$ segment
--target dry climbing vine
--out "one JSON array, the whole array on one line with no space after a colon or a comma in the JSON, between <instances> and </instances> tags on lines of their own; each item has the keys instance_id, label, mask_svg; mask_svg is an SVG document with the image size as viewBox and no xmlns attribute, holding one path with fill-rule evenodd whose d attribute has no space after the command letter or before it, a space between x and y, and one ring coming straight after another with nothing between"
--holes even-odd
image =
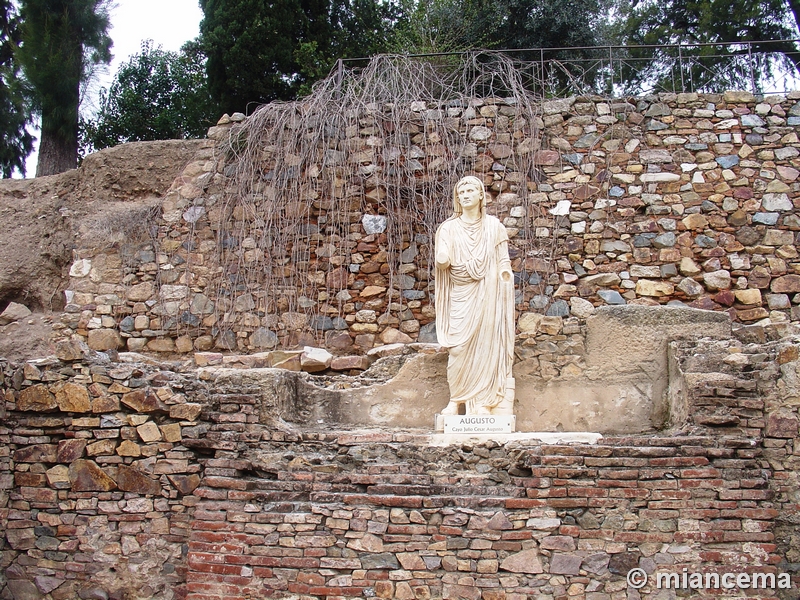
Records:
<instances>
[{"instance_id":1,"label":"dry climbing vine","mask_svg":"<svg viewBox=\"0 0 800 600\"><path fill-rule=\"evenodd\" d=\"M276 102L259 107L248 119L232 128L224 154L225 187L219 214L217 254L212 260L220 275L213 283L218 312L217 330L223 330L249 311L267 316L265 324L273 330L286 313L306 315L312 332L316 317L342 317L353 296L354 283L365 276L368 262L372 273L371 283L384 283L385 294L364 304L385 315L406 315L409 298L432 304L432 256L435 228L452 213L452 185L465 174L479 174L493 198L488 210L504 220L512 233L512 258L517 259L520 294L531 284L525 272L526 258L535 260L539 271L552 255L553 239L533 235L540 209L530 200L539 179L534 157L541 144L539 104L522 83L520 65L504 55L483 52L464 54L457 62L386 55L375 57L364 69L344 69L317 84L310 96L289 104ZM385 216L385 232L367 234L361 222L365 215Z\"/></svg>"}]
</instances>

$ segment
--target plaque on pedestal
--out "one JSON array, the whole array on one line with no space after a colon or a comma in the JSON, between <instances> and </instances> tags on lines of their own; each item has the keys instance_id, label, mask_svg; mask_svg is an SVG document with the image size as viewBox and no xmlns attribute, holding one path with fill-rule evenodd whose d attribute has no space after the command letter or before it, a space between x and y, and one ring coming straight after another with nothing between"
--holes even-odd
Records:
<instances>
[{"instance_id":1,"label":"plaque on pedestal","mask_svg":"<svg viewBox=\"0 0 800 600\"><path fill-rule=\"evenodd\" d=\"M513 433L515 429L515 415L436 415L436 429L446 434L484 435Z\"/></svg>"}]
</instances>

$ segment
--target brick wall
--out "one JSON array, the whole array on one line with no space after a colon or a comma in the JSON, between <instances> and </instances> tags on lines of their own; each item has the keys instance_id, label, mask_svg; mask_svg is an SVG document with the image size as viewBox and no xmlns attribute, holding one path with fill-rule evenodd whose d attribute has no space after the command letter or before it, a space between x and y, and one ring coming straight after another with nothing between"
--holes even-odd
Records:
<instances>
[{"instance_id":1,"label":"brick wall","mask_svg":"<svg viewBox=\"0 0 800 600\"><path fill-rule=\"evenodd\" d=\"M3 524L1 598L278 598L454 598L519 600L528 597L604 600L669 597L649 584L638 592L627 586L624 574L637 565L647 572L789 572L793 590L760 591L752 597L795 598L798 582L798 414L798 339L781 326L744 328L732 339L672 342L672 356L688 416L679 429L647 435L605 437L599 444L473 443L433 446L428 431L336 431L263 420L261 391L237 385L214 385L213 366L198 371L175 363L136 364L91 360L61 351L62 358L2 366L3 405L0 415L0 515Z\"/></svg>"}]
</instances>

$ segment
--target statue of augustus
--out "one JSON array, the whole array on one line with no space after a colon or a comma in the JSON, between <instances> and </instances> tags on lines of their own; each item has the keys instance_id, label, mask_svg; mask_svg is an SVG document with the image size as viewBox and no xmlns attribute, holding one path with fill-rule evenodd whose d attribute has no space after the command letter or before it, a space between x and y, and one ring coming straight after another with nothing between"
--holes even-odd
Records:
<instances>
[{"instance_id":1,"label":"statue of augustus","mask_svg":"<svg viewBox=\"0 0 800 600\"><path fill-rule=\"evenodd\" d=\"M512 374L515 320L514 315L514 282L508 252L508 236L505 228L496 217L486 214L487 195L481 180L469 175L457 183L453 192L454 214L439 226L435 240L435 261L436 267L435 290L436 324L438 342L449 351L447 374L451 397L447 406L440 412L444 415L458 414L460 405L464 405L466 415L513 414L514 382Z\"/></svg>"}]
</instances>

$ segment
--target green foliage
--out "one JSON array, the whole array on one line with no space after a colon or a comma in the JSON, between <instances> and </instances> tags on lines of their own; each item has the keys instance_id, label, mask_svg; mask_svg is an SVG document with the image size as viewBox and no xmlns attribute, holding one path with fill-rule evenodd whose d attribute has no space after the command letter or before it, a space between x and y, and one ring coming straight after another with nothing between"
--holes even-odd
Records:
<instances>
[{"instance_id":1,"label":"green foliage","mask_svg":"<svg viewBox=\"0 0 800 600\"><path fill-rule=\"evenodd\" d=\"M26 104L24 85L18 74L18 65L14 56L14 52L20 40L19 24L18 19L10 0L1 0L0 5L0 176L9 178L15 170L25 175L25 160L32 150L33 138L25 128L30 122L30 112Z\"/></svg>"},{"instance_id":2,"label":"green foliage","mask_svg":"<svg viewBox=\"0 0 800 600\"><path fill-rule=\"evenodd\" d=\"M793 38L798 34L792 21L798 18L793 9L794 1L778 0L661 0L644 2L626 2L620 5L621 21L614 34L619 44L651 45L655 47L629 50L628 75L633 89L647 81L663 88L678 87L681 81L697 89L713 91L733 87L751 88L751 77L756 80L772 75L777 61L800 66L800 56L794 43L779 41ZM757 55L751 60L748 49L736 45L740 42L753 42L751 51ZM694 44L693 48L681 48L679 57L677 48L664 47L670 44ZM758 43L764 40L779 40L771 43ZM638 60L645 67L635 68Z\"/></svg>"},{"instance_id":3,"label":"green foliage","mask_svg":"<svg viewBox=\"0 0 800 600\"><path fill-rule=\"evenodd\" d=\"M396 5L378 0L276 0L270 4L257 0L199 0L204 16L200 26L202 47L208 58L207 65L209 89L221 112L248 111L248 107L278 99L287 100L308 92L315 81L326 75L337 58L364 56L386 50L393 22L397 17Z\"/></svg>"},{"instance_id":4,"label":"green foliage","mask_svg":"<svg viewBox=\"0 0 800 600\"><path fill-rule=\"evenodd\" d=\"M133 56L120 67L110 87L100 91L99 110L94 118L83 122L83 146L97 150L130 141L197 138L204 135L208 127L216 121L217 114L206 85L205 58L196 42L189 42L177 53L153 47L153 42L149 40L142 43L141 52Z\"/></svg>"},{"instance_id":5,"label":"green foliage","mask_svg":"<svg viewBox=\"0 0 800 600\"><path fill-rule=\"evenodd\" d=\"M546 2L533 3L528 0L421 0L407 7L410 17L399 30L396 40L396 49L412 53L428 53L458 51L472 48L517 49L589 46L598 44L598 24L609 0L553 0ZM538 52L534 58L540 59Z\"/></svg>"},{"instance_id":6,"label":"green foliage","mask_svg":"<svg viewBox=\"0 0 800 600\"><path fill-rule=\"evenodd\" d=\"M93 66L111 61L111 40L107 34L109 23L109 0L20 0L22 41L17 54L27 81L31 84L33 107L41 115L42 141L37 175L52 174L74 167L77 161L78 111L80 100L80 85L87 80Z\"/></svg>"},{"instance_id":7,"label":"green foliage","mask_svg":"<svg viewBox=\"0 0 800 600\"><path fill-rule=\"evenodd\" d=\"M475 48L491 48L498 47L497 35L502 17L502 7L499 2L484 2L480 0L421 0L405 7L407 17L397 29L393 42L393 51L411 54L428 54L454 52Z\"/></svg>"}]
</instances>

